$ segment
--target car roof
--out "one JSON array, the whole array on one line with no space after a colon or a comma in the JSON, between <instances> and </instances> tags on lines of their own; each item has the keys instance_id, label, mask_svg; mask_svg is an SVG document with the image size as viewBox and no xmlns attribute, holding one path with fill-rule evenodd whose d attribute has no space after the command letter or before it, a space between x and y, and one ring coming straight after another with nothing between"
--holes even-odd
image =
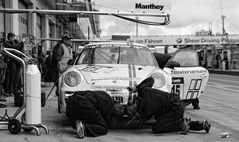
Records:
<instances>
[{"instance_id":1,"label":"car roof","mask_svg":"<svg viewBox=\"0 0 239 142\"><path fill-rule=\"evenodd\" d=\"M118 45L129 45L130 43L126 41L110 41L108 42L95 42L87 44L86 46L99 45L113 45L111 44ZM143 44L134 43L131 45L138 46L143 46L148 48L148 46Z\"/></svg>"}]
</instances>

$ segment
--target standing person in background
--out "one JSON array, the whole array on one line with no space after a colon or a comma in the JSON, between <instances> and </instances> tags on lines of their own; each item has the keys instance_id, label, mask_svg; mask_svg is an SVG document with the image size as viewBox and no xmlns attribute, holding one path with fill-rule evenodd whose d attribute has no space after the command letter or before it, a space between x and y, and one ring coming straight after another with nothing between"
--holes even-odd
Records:
<instances>
[{"instance_id":1,"label":"standing person in background","mask_svg":"<svg viewBox=\"0 0 239 142\"><path fill-rule=\"evenodd\" d=\"M7 65L4 60L4 58L2 54L2 51L0 51L0 102L6 102L6 99L3 95L4 91L3 87L3 83L5 79L5 76ZM0 104L0 108L6 107L2 104Z\"/></svg>"},{"instance_id":2,"label":"standing person in background","mask_svg":"<svg viewBox=\"0 0 239 142\"><path fill-rule=\"evenodd\" d=\"M51 51L47 50L49 51L46 51L45 67L46 75L44 80L47 82L48 82L52 81L51 76L52 76L51 71Z\"/></svg>"},{"instance_id":3,"label":"standing person in background","mask_svg":"<svg viewBox=\"0 0 239 142\"><path fill-rule=\"evenodd\" d=\"M57 80L58 80L60 74L67 68L67 64L70 59L72 59L73 56L72 53L71 41L69 41L73 38L68 34L63 34L62 39L60 42L59 41L55 47L54 46L52 57L52 77L53 81L57 84ZM58 87L57 85L56 94L58 97ZM64 103L66 102L61 102Z\"/></svg>"},{"instance_id":4,"label":"standing person in background","mask_svg":"<svg viewBox=\"0 0 239 142\"><path fill-rule=\"evenodd\" d=\"M220 65L222 60L220 55L217 50L216 55L216 69L220 69Z\"/></svg>"},{"instance_id":5,"label":"standing person in background","mask_svg":"<svg viewBox=\"0 0 239 142\"><path fill-rule=\"evenodd\" d=\"M201 50L199 53L198 51L199 64L199 66L203 66L203 56Z\"/></svg>"},{"instance_id":6,"label":"standing person in background","mask_svg":"<svg viewBox=\"0 0 239 142\"><path fill-rule=\"evenodd\" d=\"M212 68L212 56L211 52L208 52L207 61L208 64L207 65L208 68Z\"/></svg>"},{"instance_id":7,"label":"standing person in background","mask_svg":"<svg viewBox=\"0 0 239 142\"><path fill-rule=\"evenodd\" d=\"M72 59L72 52L71 43L70 39L72 39L70 35L69 34L65 34L62 36L62 40L59 42L57 44L53 49L52 60L53 75L53 80L57 80L59 76L59 73L62 73L67 66L67 64L68 60ZM54 74L55 73L57 74Z\"/></svg>"},{"instance_id":8,"label":"standing person in background","mask_svg":"<svg viewBox=\"0 0 239 142\"><path fill-rule=\"evenodd\" d=\"M20 74L21 66L19 62L14 59L10 57L8 59L6 77L5 81L6 85L6 93L10 94L9 95L9 96L13 96L18 90L21 85L20 84ZM11 33L10 32L7 36L7 40L4 44L4 47L7 48L12 48L18 50L22 52L24 45L24 43L19 41L15 39L15 34Z\"/></svg>"},{"instance_id":9,"label":"standing person in background","mask_svg":"<svg viewBox=\"0 0 239 142\"><path fill-rule=\"evenodd\" d=\"M224 68L227 70L229 70L229 61L227 55L228 54L225 54L223 59L224 63Z\"/></svg>"},{"instance_id":10,"label":"standing person in background","mask_svg":"<svg viewBox=\"0 0 239 142\"><path fill-rule=\"evenodd\" d=\"M204 53L203 60L203 66L204 68L208 68L208 64L207 60L208 56L207 50L204 49L203 52Z\"/></svg>"}]
</instances>

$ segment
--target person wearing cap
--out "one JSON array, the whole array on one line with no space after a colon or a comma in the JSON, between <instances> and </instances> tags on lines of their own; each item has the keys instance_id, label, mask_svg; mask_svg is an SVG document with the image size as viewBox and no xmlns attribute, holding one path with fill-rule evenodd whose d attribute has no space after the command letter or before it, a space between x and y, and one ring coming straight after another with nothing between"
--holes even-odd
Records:
<instances>
[{"instance_id":1,"label":"person wearing cap","mask_svg":"<svg viewBox=\"0 0 239 142\"><path fill-rule=\"evenodd\" d=\"M58 80L60 74L66 69L68 65L67 64L69 60L73 58L72 52L71 41L69 41L73 38L68 34L63 34L62 36L62 40L59 42L57 44L53 49L52 60L52 77L53 81L57 84L57 79ZM56 94L57 96L58 94L58 85L57 85ZM62 101L63 105L65 102ZM61 109L64 111L64 108Z\"/></svg>"},{"instance_id":2,"label":"person wearing cap","mask_svg":"<svg viewBox=\"0 0 239 142\"><path fill-rule=\"evenodd\" d=\"M67 66L67 62L71 59L72 59L72 53L71 42L70 40L72 39L70 35L69 34L65 34L62 36L62 40L58 43L57 42L58 46L55 46L53 50L53 59L55 63L55 66L59 73L63 72L64 70Z\"/></svg>"}]
</instances>

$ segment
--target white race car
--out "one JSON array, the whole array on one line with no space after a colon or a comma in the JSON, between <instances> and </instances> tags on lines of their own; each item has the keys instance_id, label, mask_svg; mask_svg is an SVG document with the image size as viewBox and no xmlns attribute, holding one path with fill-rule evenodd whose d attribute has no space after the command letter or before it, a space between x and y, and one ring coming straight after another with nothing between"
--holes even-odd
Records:
<instances>
[{"instance_id":1,"label":"white race car","mask_svg":"<svg viewBox=\"0 0 239 142\"><path fill-rule=\"evenodd\" d=\"M151 52L147 46L139 44L134 44L126 42L98 42L100 43L95 43L85 46L81 53L76 57L59 79L58 112L65 112L66 102L67 98L77 91L96 90L102 90L107 92L112 98L114 100L126 105L133 100L133 97L138 93L131 93L126 87L134 87L148 77L152 76L155 80L153 88L159 89L166 92L174 92L179 95L180 95L181 99L191 99L199 97L203 92L208 80L208 71L202 67L198 67L198 58L196 52L188 51L179 51L169 60L163 69L160 68L155 57ZM176 65L174 61L178 62Z\"/></svg>"}]
</instances>

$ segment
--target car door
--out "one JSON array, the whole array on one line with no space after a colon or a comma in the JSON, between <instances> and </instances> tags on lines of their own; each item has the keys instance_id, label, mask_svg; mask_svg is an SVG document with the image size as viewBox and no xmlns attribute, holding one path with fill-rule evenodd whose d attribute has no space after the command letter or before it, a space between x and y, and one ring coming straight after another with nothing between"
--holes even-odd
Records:
<instances>
[{"instance_id":1,"label":"car door","mask_svg":"<svg viewBox=\"0 0 239 142\"><path fill-rule=\"evenodd\" d=\"M198 55L196 51L192 50L179 50L175 52L175 53L169 61L164 68L164 72L165 71L172 76L172 92L177 94L178 95L179 95L182 100L187 100L197 98L201 95L202 95L207 84L209 76L208 70L200 66L199 65Z\"/></svg>"}]
</instances>

